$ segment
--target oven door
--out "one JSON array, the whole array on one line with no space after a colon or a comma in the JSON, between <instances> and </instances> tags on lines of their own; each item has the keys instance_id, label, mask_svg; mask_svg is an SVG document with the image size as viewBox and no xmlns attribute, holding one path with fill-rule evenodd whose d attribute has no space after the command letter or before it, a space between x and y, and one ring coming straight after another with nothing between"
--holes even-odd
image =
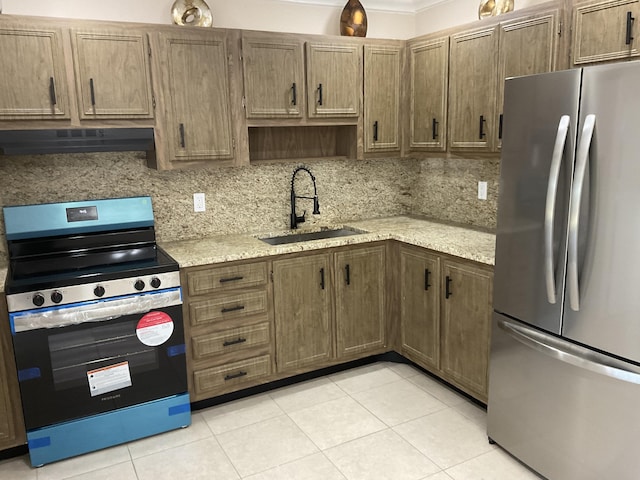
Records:
<instances>
[{"instance_id":1,"label":"oven door","mask_svg":"<svg viewBox=\"0 0 640 480\"><path fill-rule=\"evenodd\" d=\"M180 287L149 293L10 314L13 339L26 426L28 430L114 410L187 392L186 365L181 292Z\"/></svg>"}]
</instances>

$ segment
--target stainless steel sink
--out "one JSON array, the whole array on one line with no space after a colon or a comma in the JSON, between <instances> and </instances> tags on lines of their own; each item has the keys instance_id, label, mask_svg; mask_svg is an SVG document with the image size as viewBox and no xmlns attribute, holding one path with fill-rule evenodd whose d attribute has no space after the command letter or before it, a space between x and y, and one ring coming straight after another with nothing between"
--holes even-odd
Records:
<instances>
[{"instance_id":1,"label":"stainless steel sink","mask_svg":"<svg viewBox=\"0 0 640 480\"><path fill-rule=\"evenodd\" d=\"M263 238L258 238L262 241L271 245L278 245L303 242L322 239L336 238L361 234L366 232L345 228L339 228L337 229L325 229L313 232L295 233Z\"/></svg>"}]
</instances>

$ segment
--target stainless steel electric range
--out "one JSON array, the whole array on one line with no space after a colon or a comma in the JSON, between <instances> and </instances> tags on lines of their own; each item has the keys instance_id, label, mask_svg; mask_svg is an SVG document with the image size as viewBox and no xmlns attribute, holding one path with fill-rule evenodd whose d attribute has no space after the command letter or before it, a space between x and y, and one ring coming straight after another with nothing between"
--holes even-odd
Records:
<instances>
[{"instance_id":1,"label":"stainless steel electric range","mask_svg":"<svg viewBox=\"0 0 640 480\"><path fill-rule=\"evenodd\" d=\"M9 271L5 286L31 463L36 466L177 428L188 426L191 422L190 403L187 391L186 364L179 266L156 243L152 204L149 196L62 203L4 207L4 213L9 260Z\"/></svg>"}]
</instances>

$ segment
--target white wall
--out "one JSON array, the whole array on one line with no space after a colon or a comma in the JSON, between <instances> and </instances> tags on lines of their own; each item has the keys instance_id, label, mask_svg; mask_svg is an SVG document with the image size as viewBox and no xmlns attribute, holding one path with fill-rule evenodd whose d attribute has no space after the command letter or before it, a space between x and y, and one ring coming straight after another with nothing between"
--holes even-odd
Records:
<instances>
[{"instance_id":1,"label":"white wall","mask_svg":"<svg viewBox=\"0 0 640 480\"><path fill-rule=\"evenodd\" d=\"M418 11L415 17L416 24L415 29L415 36L418 36L456 26L476 21L478 20L478 11L480 0L445 0L437 4ZM514 11L543 3L549 0L514 0Z\"/></svg>"},{"instance_id":2,"label":"white wall","mask_svg":"<svg viewBox=\"0 0 640 480\"><path fill-rule=\"evenodd\" d=\"M206 0L213 13L215 27L317 34L339 35L339 19L342 8L338 7L297 4L279 0ZM4 14L28 15L71 18L106 20L169 24L171 20L170 11L174 0L1 0ZM383 12L367 9L369 38L384 38L405 39L415 36L415 15L411 14Z\"/></svg>"}]
</instances>

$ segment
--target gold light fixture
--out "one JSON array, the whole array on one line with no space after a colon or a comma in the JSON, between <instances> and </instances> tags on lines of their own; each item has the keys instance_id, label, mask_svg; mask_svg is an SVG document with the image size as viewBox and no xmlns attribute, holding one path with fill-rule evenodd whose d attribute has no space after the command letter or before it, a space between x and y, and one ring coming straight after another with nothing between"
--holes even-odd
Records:
<instances>
[{"instance_id":1,"label":"gold light fixture","mask_svg":"<svg viewBox=\"0 0 640 480\"><path fill-rule=\"evenodd\" d=\"M366 37L367 29L367 18L365 10L359 0L348 0L342 12L340 20L340 32L342 36Z\"/></svg>"},{"instance_id":2,"label":"gold light fixture","mask_svg":"<svg viewBox=\"0 0 640 480\"><path fill-rule=\"evenodd\" d=\"M514 0L481 0L478 11L479 19L502 14L513 11L514 7Z\"/></svg>"},{"instance_id":3,"label":"gold light fixture","mask_svg":"<svg viewBox=\"0 0 640 480\"><path fill-rule=\"evenodd\" d=\"M212 26L212 14L210 8L204 0L176 0L171 9L171 13L174 23L178 25L182 25L206 27Z\"/></svg>"}]
</instances>

